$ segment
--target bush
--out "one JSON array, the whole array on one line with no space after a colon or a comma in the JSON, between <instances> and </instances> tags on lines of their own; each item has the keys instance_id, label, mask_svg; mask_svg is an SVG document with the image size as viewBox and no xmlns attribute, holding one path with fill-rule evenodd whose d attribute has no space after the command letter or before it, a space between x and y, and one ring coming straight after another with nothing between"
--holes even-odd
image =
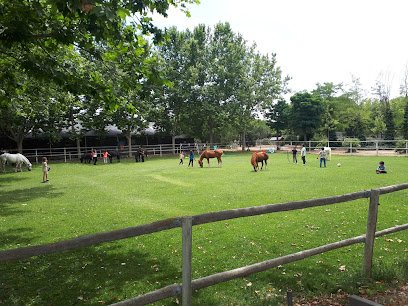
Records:
<instances>
[{"instance_id":1,"label":"bush","mask_svg":"<svg viewBox=\"0 0 408 306\"><path fill-rule=\"evenodd\" d=\"M398 154L402 154L406 153L407 149L406 151L406 141L404 140L397 140L396 143L396 147L395 152L400 153Z\"/></svg>"}]
</instances>

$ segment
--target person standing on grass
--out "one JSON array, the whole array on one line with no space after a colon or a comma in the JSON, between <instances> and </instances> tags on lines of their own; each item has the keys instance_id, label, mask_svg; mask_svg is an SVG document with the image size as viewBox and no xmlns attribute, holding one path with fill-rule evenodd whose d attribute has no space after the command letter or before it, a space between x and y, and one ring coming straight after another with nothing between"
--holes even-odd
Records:
<instances>
[{"instance_id":1,"label":"person standing on grass","mask_svg":"<svg viewBox=\"0 0 408 306\"><path fill-rule=\"evenodd\" d=\"M296 164L297 164L297 147L295 146L292 150L293 163Z\"/></svg>"},{"instance_id":2,"label":"person standing on grass","mask_svg":"<svg viewBox=\"0 0 408 306\"><path fill-rule=\"evenodd\" d=\"M42 163L43 179L43 183L45 183L49 181L48 176L49 167L48 164L47 159L48 158L44 157L42 159Z\"/></svg>"},{"instance_id":3,"label":"person standing on grass","mask_svg":"<svg viewBox=\"0 0 408 306\"><path fill-rule=\"evenodd\" d=\"M301 158L304 166L306 163L306 148L304 144L302 144L301 154Z\"/></svg>"},{"instance_id":4,"label":"person standing on grass","mask_svg":"<svg viewBox=\"0 0 408 306\"><path fill-rule=\"evenodd\" d=\"M105 151L103 154L103 160L106 165L108 162L108 158L109 154L108 151Z\"/></svg>"},{"instance_id":5,"label":"person standing on grass","mask_svg":"<svg viewBox=\"0 0 408 306\"><path fill-rule=\"evenodd\" d=\"M189 162L188 167L189 167L191 163L192 168L193 167L194 157L194 151L192 150L190 150L189 158Z\"/></svg>"},{"instance_id":6,"label":"person standing on grass","mask_svg":"<svg viewBox=\"0 0 408 306\"><path fill-rule=\"evenodd\" d=\"M318 157L320 160L320 169L322 166L322 162L324 165L325 168L326 166L326 156L327 156L326 152L323 147L322 147Z\"/></svg>"},{"instance_id":7,"label":"person standing on grass","mask_svg":"<svg viewBox=\"0 0 408 306\"><path fill-rule=\"evenodd\" d=\"M95 150L93 150L92 153L93 164L96 165L97 159L97 151Z\"/></svg>"},{"instance_id":8,"label":"person standing on grass","mask_svg":"<svg viewBox=\"0 0 408 306\"><path fill-rule=\"evenodd\" d=\"M180 160L179 165L183 165L184 163L184 157L185 159L184 151L181 151L180 156Z\"/></svg>"}]
</instances>

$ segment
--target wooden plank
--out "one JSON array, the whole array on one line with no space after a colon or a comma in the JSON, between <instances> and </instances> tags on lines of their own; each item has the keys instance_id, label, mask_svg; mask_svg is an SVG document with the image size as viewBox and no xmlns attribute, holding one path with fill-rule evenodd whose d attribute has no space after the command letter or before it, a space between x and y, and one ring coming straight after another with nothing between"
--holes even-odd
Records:
<instances>
[{"instance_id":1,"label":"wooden plank","mask_svg":"<svg viewBox=\"0 0 408 306\"><path fill-rule=\"evenodd\" d=\"M181 222L179 218L173 218L155 222L149 224L126 228L108 232L78 237L73 239L63 241L44 245L26 247L10 250L0 251L0 262L21 259L30 257L66 251L107 242L143 235L179 227L181 226Z\"/></svg>"},{"instance_id":2,"label":"wooden plank","mask_svg":"<svg viewBox=\"0 0 408 306\"><path fill-rule=\"evenodd\" d=\"M393 185L379 188L380 194L384 194L398 191L406 189L408 189L408 183L402 183L404 184Z\"/></svg>"},{"instance_id":3,"label":"wooden plank","mask_svg":"<svg viewBox=\"0 0 408 306\"><path fill-rule=\"evenodd\" d=\"M214 222L243 217L259 215L270 213L287 211L307 208L341 203L370 197L370 191L362 191L349 194L317 199L313 199L302 201L291 202L280 204L271 204L260 206L228 210L198 215L193 216L193 225L196 225Z\"/></svg>"},{"instance_id":4,"label":"wooden plank","mask_svg":"<svg viewBox=\"0 0 408 306\"><path fill-rule=\"evenodd\" d=\"M120 306L146 305L149 304L159 301L163 299L175 296L180 295L182 290L180 285L178 284L173 284L162 288L137 297L125 300L111 305Z\"/></svg>"},{"instance_id":5,"label":"wooden plank","mask_svg":"<svg viewBox=\"0 0 408 306\"><path fill-rule=\"evenodd\" d=\"M132 299L130 299L113 305L144 305L148 303L152 303L160 300L166 298L172 297L178 295L182 292L181 285L174 284L169 286ZM408 224L402 225L380 231L376 233L376 236L382 236L387 234L394 233L399 231L408 229ZM345 240L343 245L338 247L342 247L356 243L361 243L365 241L365 235L360 236ZM192 289L197 289L204 288L202 283L203 279L192 280ZM332 250L327 248L321 253L326 252ZM326 245L319 248L324 248L330 245ZM295 254L290 254L285 257L289 257ZM119 304L125 302L127 304ZM297 260L303 259L302 257ZM317 255L313 254L309 256ZM201 280L201 283L198 281ZM236 278L240 276L234 277Z\"/></svg>"},{"instance_id":6,"label":"wooden plank","mask_svg":"<svg viewBox=\"0 0 408 306\"><path fill-rule=\"evenodd\" d=\"M243 277L256 273L261 272L274 267L296 261L332 250L355 244L365 242L365 235L363 235L332 243L326 245L311 249L295 253L281 257L246 266L231 270L215 274L192 281L193 290L195 290L211 286L219 283L228 281L236 278Z\"/></svg>"},{"instance_id":7,"label":"wooden plank","mask_svg":"<svg viewBox=\"0 0 408 306\"><path fill-rule=\"evenodd\" d=\"M183 259L182 270L182 306L190 306L192 302L192 217L186 217L182 219L182 255Z\"/></svg>"},{"instance_id":8,"label":"wooden plank","mask_svg":"<svg viewBox=\"0 0 408 306\"><path fill-rule=\"evenodd\" d=\"M368 213L367 222L367 227L366 234L364 256L363 269L363 273L367 278L371 277L372 264L374 248L374 245L376 229L378 213L379 198L380 192L379 190L372 190L371 193Z\"/></svg>"}]
</instances>

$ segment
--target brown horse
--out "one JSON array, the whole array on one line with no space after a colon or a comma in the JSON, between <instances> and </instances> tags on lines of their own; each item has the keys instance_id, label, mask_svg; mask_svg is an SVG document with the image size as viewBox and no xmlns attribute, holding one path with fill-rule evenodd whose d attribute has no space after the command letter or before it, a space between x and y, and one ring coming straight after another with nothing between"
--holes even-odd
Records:
<instances>
[{"instance_id":1,"label":"brown horse","mask_svg":"<svg viewBox=\"0 0 408 306\"><path fill-rule=\"evenodd\" d=\"M251 159L251 163L253 167L255 172L259 169L259 167L258 163L260 162L262 163L261 170L262 170L264 162L265 162L265 168L266 170L267 162L267 161L269 157L266 152L254 152L252 155Z\"/></svg>"},{"instance_id":2,"label":"brown horse","mask_svg":"<svg viewBox=\"0 0 408 306\"><path fill-rule=\"evenodd\" d=\"M217 150L206 150L201 153L200 157L198 162L201 168L203 167L203 160L204 158L207 159L208 166L210 166L209 158L217 158L218 162L219 167L220 166L222 165L222 161L221 157L223 153L223 151L219 149L215 149Z\"/></svg>"}]
</instances>

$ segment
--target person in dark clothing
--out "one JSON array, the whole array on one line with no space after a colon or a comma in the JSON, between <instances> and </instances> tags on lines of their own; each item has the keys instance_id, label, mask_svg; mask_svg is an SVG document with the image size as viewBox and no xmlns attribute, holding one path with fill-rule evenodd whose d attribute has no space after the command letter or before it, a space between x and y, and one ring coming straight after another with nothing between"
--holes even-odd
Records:
<instances>
[{"instance_id":1,"label":"person in dark clothing","mask_svg":"<svg viewBox=\"0 0 408 306\"><path fill-rule=\"evenodd\" d=\"M193 168L194 156L194 152L195 151L191 150L189 156L189 162L188 166L190 166L190 163Z\"/></svg>"},{"instance_id":2,"label":"person in dark clothing","mask_svg":"<svg viewBox=\"0 0 408 306\"><path fill-rule=\"evenodd\" d=\"M296 146L292 149L293 163L296 164L297 164L297 148Z\"/></svg>"}]
</instances>

